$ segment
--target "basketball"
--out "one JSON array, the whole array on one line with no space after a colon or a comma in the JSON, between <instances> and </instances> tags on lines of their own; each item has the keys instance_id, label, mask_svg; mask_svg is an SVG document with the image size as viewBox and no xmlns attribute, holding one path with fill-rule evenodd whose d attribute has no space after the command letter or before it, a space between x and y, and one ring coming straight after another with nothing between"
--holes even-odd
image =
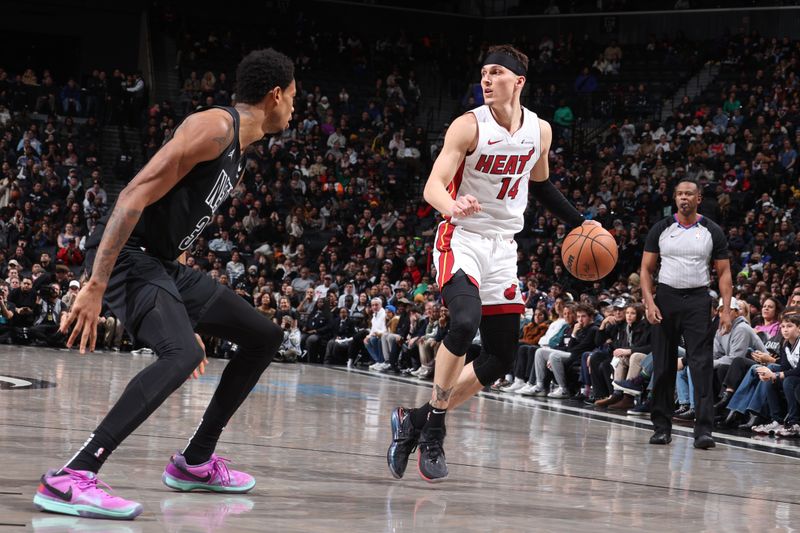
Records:
<instances>
[{"instance_id":1,"label":"basketball","mask_svg":"<svg viewBox=\"0 0 800 533\"><path fill-rule=\"evenodd\" d=\"M586 226L582 225L572 230L563 241L561 254L564 265L573 276L584 281L594 281L602 279L614 269L618 258L618 250L614 237L606 230L600 226Z\"/></svg>"}]
</instances>

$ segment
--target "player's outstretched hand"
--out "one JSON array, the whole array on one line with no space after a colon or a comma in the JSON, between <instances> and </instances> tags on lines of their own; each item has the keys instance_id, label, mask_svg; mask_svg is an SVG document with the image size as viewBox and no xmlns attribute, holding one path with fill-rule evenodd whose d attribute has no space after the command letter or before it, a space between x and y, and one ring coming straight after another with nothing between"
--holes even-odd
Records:
<instances>
[{"instance_id":1,"label":"player's outstretched hand","mask_svg":"<svg viewBox=\"0 0 800 533\"><path fill-rule=\"evenodd\" d=\"M208 363L208 360L206 354L206 349L204 344L201 338L198 334L195 334L196 339L202 350L203 350L204 356L198 367L194 370L190 376L191 379L199 379L199 377L205 373L205 368Z\"/></svg>"},{"instance_id":2,"label":"player's outstretched hand","mask_svg":"<svg viewBox=\"0 0 800 533\"><path fill-rule=\"evenodd\" d=\"M66 319L62 320L59 331L65 336L74 323L74 328L66 343L67 348L71 348L77 339L80 338L79 345L81 355L86 353L86 348L93 352L96 344L97 326L101 310L104 288L93 285L90 281L80 290Z\"/></svg>"},{"instance_id":3,"label":"player's outstretched hand","mask_svg":"<svg viewBox=\"0 0 800 533\"><path fill-rule=\"evenodd\" d=\"M461 196L456 199L452 209L452 216L463 218L481 211L482 207L474 196L467 194L468 195Z\"/></svg>"}]
</instances>

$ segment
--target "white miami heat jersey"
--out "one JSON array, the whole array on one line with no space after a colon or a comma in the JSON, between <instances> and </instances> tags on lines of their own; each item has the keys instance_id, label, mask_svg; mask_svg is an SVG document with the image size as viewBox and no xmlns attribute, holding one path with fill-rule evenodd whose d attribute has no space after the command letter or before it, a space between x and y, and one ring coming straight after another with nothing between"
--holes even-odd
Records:
<instances>
[{"instance_id":1,"label":"white miami heat jersey","mask_svg":"<svg viewBox=\"0 0 800 533\"><path fill-rule=\"evenodd\" d=\"M474 233L512 235L522 231L524 223L524 213L528 204L528 184L531 172L541 153L541 139L539 122L536 114L523 107L523 121L519 130L512 135L496 122L488 106L484 105L471 111L477 119L478 131L478 142L475 150L466 157L448 188L453 198L469 194L475 197L482 207L482 211L464 218L452 217L452 223Z\"/></svg>"}]
</instances>

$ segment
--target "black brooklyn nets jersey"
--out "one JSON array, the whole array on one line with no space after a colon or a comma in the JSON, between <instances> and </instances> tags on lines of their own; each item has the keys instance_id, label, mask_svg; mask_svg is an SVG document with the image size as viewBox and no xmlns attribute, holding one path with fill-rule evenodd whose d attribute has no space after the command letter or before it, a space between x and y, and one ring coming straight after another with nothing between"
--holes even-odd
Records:
<instances>
[{"instance_id":1,"label":"black brooklyn nets jersey","mask_svg":"<svg viewBox=\"0 0 800 533\"><path fill-rule=\"evenodd\" d=\"M234 124L234 139L216 159L200 163L194 167L163 197L155 203L146 207L128 242L129 245L143 248L150 254L165 260L174 260L187 250L210 222L220 206L229 196L241 172L241 153L239 141L239 131L240 121L238 113L233 107L219 107L232 115ZM86 247L98 245L102 231L96 231L94 235L101 234ZM103 230L108 219L106 215L101 222Z\"/></svg>"}]
</instances>

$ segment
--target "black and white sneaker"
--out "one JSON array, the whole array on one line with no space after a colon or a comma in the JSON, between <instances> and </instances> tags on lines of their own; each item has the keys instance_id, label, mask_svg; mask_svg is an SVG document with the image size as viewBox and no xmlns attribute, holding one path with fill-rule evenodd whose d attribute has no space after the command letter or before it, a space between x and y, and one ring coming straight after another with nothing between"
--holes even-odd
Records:
<instances>
[{"instance_id":1,"label":"black and white sneaker","mask_svg":"<svg viewBox=\"0 0 800 533\"><path fill-rule=\"evenodd\" d=\"M420 431L413 427L411 422L410 411L403 407L398 407L392 412L391 419L392 442L387 452L387 462L390 470L394 478L399 479L403 477L408 461L410 455L417 447Z\"/></svg>"},{"instance_id":2,"label":"black and white sneaker","mask_svg":"<svg viewBox=\"0 0 800 533\"><path fill-rule=\"evenodd\" d=\"M447 478L448 472L443 445L445 434L444 429L425 428L420 434L419 441L419 450L418 467L420 476L425 480L431 483L435 483L443 481Z\"/></svg>"},{"instance_id":3,"label":"black and white sneaker","mask_svg":"<svg viewBox=\"0 0 800 533\"><path fill-rule=\"evenodd\" d=\"M641 376L637 376L629 380L615 380L613 383L613 388L627 394L634 396L640 396L645 386L644 380Z\"/></svg>"}]
</instances>

